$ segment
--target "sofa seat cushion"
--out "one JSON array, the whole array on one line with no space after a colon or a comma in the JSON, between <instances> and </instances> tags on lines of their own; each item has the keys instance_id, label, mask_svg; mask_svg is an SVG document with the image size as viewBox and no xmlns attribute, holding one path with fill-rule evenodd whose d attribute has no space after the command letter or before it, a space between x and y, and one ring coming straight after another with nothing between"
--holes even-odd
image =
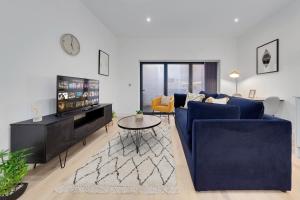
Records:
<instances>
[{"instance_id":1,"label":"sofa seat cushion","mask_svg":"<svg viewBox=\"0 0 300 200\"><path fill-rule=\"evenodd\" d=\"M176 108L175 113L176 122L179 126L180 130L185 142L189 148L189 150L191 150L192 138L192 134L189 134L187 128L187 109L183 108Z\"/></svg>"},{"instance_id":2,"label":"sofa seat cushion","mask_svg":"<svg viewBox=\"0 0 300 200\"><path fill-rule=\"evenodd\" d=\"M242 98L235 97L231 97L227 104L230 105L234 105L239 107L240 109L240 118L243 119L260 119L263 117L264 113L264 106L262 102L257 102L255 101Z\"/></svg>"}]
</instances>

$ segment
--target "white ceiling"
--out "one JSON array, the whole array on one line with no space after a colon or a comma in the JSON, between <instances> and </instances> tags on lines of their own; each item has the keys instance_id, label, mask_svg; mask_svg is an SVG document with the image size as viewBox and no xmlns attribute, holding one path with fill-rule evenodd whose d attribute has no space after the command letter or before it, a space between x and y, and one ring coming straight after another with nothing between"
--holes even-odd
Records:
<instances>
[{"instance_id":1,"label":"white ceiling","mask_svg":"<svg viewBox=\"0 0 300 200\"><path fill-rule=\"evenodd\" d=\"M237 36L256 24L273 14L294 0L81 0L115 35L123 37L224 37L233 37ZM148 15L152 20L150 24L145 21ZM240 19L240 23L233 23L236 16Z\"/></svg>"}]
</instances>

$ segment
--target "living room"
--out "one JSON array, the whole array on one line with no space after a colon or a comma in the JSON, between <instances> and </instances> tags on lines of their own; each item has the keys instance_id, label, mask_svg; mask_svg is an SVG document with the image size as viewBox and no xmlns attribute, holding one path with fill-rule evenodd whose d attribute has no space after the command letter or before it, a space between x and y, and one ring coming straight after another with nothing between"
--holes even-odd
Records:
<instances>
[{"instance_id":1,"label":"living room","mask_svg":"<svg viewBox=\"0 0 300 200\"><path fill-rule=\"evenodd\" d=\"M24 1L2 1L0 9L1 33L1 86L2 96L0 128L1 133L0 146L2 161L0 169L0 198L8 199L11 195L15 196L23 190L20 199L168 199L300 199L300 140L299 106L300 92L297 88L300 62L297 58L300 51L299 42L300 2L295 0L213 1L137 1L81 0L49 1L28 0ZM21 155L20 166L8 171L8 160ZM13 173L22 168L19 176ZM73 94L76 100L68 101ZM21 150L18 155L13 153L17 150Z\"/></svg>"}]
</instances>

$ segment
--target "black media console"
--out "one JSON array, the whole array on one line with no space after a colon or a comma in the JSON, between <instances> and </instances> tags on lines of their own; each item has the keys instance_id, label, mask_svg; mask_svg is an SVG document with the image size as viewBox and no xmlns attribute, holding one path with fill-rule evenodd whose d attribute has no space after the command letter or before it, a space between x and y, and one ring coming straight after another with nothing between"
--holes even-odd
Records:
<instances>
[{"instance_id":1,"label":"black media console","mask_svg":"<svg viewBox=\"0 0 300 200\"><path fill-rule=\"evenodd\" d=\"M45 163L58 155L61 168L65 167L68 150L71 146L80 141L82 141L84 146L86 143L86 137L93 133L100 128L105 127L107 132L107 124L112 121L112 104L101 104L91 108L91 109L61 116L55 114L44 116L42 122L34 122L29 120L11 124L11 151L20 150L26 148L31 148L31 155L27 158L28 163L32 163L36 165L38 163ZM65 151L65 156L62 160L61 154Z\"/></svg>"}]
</instances>

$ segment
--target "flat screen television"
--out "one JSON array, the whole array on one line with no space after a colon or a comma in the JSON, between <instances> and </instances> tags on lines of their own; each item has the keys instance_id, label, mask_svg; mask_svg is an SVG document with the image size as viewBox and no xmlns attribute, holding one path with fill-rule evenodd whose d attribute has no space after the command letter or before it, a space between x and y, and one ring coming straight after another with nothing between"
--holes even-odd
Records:
<instances>
[{"instance_id":1,"label":"flat screen television","mask_svg":"<svg viewBox=\"0 0 300 200\"><path fill-rule=\"evenodd\" d=\"M60 114L75 111L82 110L89 107L99 104L99 81L97 80L81 78L62 76L58 75L57 78L57 113Z\"/></svg>"}]
</instances>

